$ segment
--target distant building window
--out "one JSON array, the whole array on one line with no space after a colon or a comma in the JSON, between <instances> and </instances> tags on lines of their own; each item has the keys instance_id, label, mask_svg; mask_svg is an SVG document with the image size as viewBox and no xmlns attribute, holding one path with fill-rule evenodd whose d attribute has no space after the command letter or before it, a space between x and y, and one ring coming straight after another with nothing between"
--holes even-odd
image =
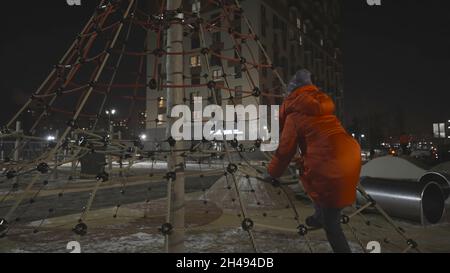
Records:
<instances>
[{"instance_id":1,"label":"distant building window","mask_svg":"<svg viewBox=\"0 0 450 273\"><path fill-rule=\"evenodd\" d=\"M212 91L215 92L210 94L212 95L208 98L208 102L211 104L217 104L221 105L222 103L222 93L221 89L217 88L216 88Z\"/></svg>"},{"instance_id":2,"label":"distant building window","mask_svg":"<svg viewBox=\"0 0 450 273\"><path fill-rule=\"evenodd\" d=\"M433 129L434 137L437 138L445 138L446 136L445 123L437 123L433 124Z\"/></svg>"},{"instance_id":3,"label":"distant building window","mask_svg":"<svg viewBox=\"0 0 450 273\"><path fill-rule=\"evenodd\" d=\"M159 114L158 116L158 120L157 125L162 125L164 122L164 114Z\"/></svg>"},{"instance_id":4,"label":"distant building window","mask_svg":"<svg viewBox=\"0 0 450 273\"><path fill-rule=\"evenodd\" d=\"M222 14L218 13L211 16L211 18L212 22L217 29L216 31L212 33L212 42L215 43L220 43L221 41L221 33L220 29L222 25L221 22L221 15Z\"/></svg>"},{"instance_id":5,"label":"distant building window","mask_svg":"<svg viewBox=\"0 0 450 273\"><path fill-rule=\"evenodd\" d=\"M237 106L237 104L242 104L242 90L243 92L242 86L236 86L235 89L234 102Z\"/></svg>"},{"instance_id":6,"label":"distant building window","mask_svg":"<svg viewBox=\"0 0 450 273\"><path fill-rule=\"evenodd\" d=\"M217 70L213 70L213 80L218 80L222 79L223 73L222 69L215 69Z\"/></svg>"},{"instance_id":7,"label":"distant building window","mask_svg":"<svg viewBox=\"0 0 450 273\"><path fill-rule=\"evenodd\" d=\"M295 74L297 70L296 71L296 67L291 67L290 74L293 75Z\"/></svg>"},{"instance_id":8,"label":"distant building window","mask_svg":"<svg viewBox=\"0 0 450 273\"><path fill-rule=\"evenodd\" d=\"M275 67L279 66L280 65L280 61L278 60L280 59L279 52L278 50L274 48L273 51L273 63Z\"/></svg>"},{"instance_id":9,"label":"distant building window","mask_svg":"<svg viewBox=\"0 0 450 273\"><path fill-rule=\"evenodd\" d=\"M299 18L298 17L296 21L297 23L297 29L301 30L301 19Z\"/></svg>"},{"instance_id":10,"label":"distant building window","mask_svg":"<svg viewBox=\"0 0 450 273\"><path fill-rule=\"evenodd\" d=\"M239 79L242 78L242 68L241 64L235 64L234 68L235 72L235 79ZM240 47L239 50L239 55L237 51L234 52L234 58L236 59L240 59L240 54L242 54Z\"/></svg>"},{"instance_id":11,"label":"distant building window","mask_svg":"<svg viewBox=\"0 0 450 273\"><path fill-rule=\"evenodd\" d=\"M198 92L192 92L190 95L190 101L191 109L194 109L195 105L195 101L194 98L197 97L201 97L200 94L200 92L196 91ZM201 111L192 111L192 118L195 120L202 120L203 118L203 112ZM202 101L202 99L199 100Z\"/></svg>"},{"instance_id":12,"label":"distant building window","mask_svg":"<svg viewBox=\"0 0 450 273\"><path fill-rule=\"evenodd\" d=\"M192 4L192 12L195 13L199 13L201 9L201 2L197 0L194 0Z\"/></svg>"},{"instance_id":13,"label":"distant building window","mask_svg":"<svg viewBox=\"0 0 450 273\"><path fill-rule=\"evenodd\" d=\"M164 75L162 73L162 64L158 64L157 69L157 90L160 91L162 90L162 87Z\"/></svg>"},{"instance_id":14,"label":"distant building window","mask_svg":"<svg viewBox=\"0 0 450 273\"><path fill-rule=\"evenodd\" d=\"M273 28L275 29L279 29L280 27L279 23L279 19L277 15L274 14L273 17Z\"/></svg>"},{"instance_id":15,"label":"distant building window","mask_svg":"<svg viewBox=\"0 0 450 273\"><path fill-rule=\"evenodd\" d=\"M197 85L201 84L201 75L199 74L193 74L191 77L191 85Z\"/></svg>"},{"instance_id":16,"label":"distant building window","mask_svg":"<svg viewBox=\"0 0 450 273\"><path fill-rule=\"evenodd\" d=\"M200 37L198 32L195 32L191 37L191 47L192 49L196 49L200 48Z\"/></svg>"},{"instance_id":17,"label":"distant building window","mask_svg":"<svg viewBox=\"0 0 450 273\"><path fill-rule=\"evenodd\" d=\"M282 41L283 49L286 50L287 50L287 41L288 37L287 36L286 31L283 31L282 34ZM281 23L282 30L285 30L287 29L287 25L285 23Z\"/></svg>"},{"instance_id":18,"label":"distant building window","mask_svg":"<svg viewBox=\"0 0 450 273\"><path fill-rule=\"evenodd\" d=\"M289 30L289 34L288 38L289 36L289 41L295 41L296 37L296 33L291 29Z\"/></svg>"},{"instance_id":19,"label":"distant building window","mask_svg":"<svg viewBox=\"0 0 450 273\"><path fill-rule=\"evenodd\" d=\"M191 56L190 59L190 66L193 67L200 67L201 65L201 59L199 55L194 55L196 56Z\"/></svg>"},{"instance_id":20,"label":"distant building window","mask_svg":"<svg viewBox=\"0 0 450 273\"><path fill-rule=\"evenodd\" d=\"M211 54L211 58L210 62L211 66L220 66L222 65L222 61L220 57L220 51L216 51L212 56Z\"/></svg>"},{"instance_id":21,"label":"distant building window","mask_svg":"<svg viewBox=\"0 0 450 273\"><path fill-rule=\"evenodd\" d=\"M221 105L223 100L222 95L222 90L218 88L216 88L215 91L217 101L219 105Z\"/></svg>"},{"instance_id":22,"label":"distant building window","mask_svg":"<svg viewBox=\"0 0 450 273\"><path fill-rule=\"evenodd\" d=\"M165 102L164 97L160 97L159 99L158 97L158 107L161 108L165 108Z\"/></svg>"},{"instance_id":23,"label":"distant building window","mask_svg":"<svg viewBox=\"0 0 450 273\"><path fill-rule=\"evenodd\" d=\"M243 32L242 31L242 18L241 13L240 15L237 11L234 15L233 26L235 31L239 33Z\"/></svg>"},{"instance_id":24,"label":"distant building window","mask_svg":"<svg viewBox=\"0 0 450 273\"><path fill-rule=\"evenodd\" d=\"M242 69L241 65L235 65L234 69L235 71L235 79L239 79L242 78Z\"/></svg>"},{"instance_id":25,"label":"distant building window","mask_svg":"<svg viewBox=\"0 0 450 273\"><path fill-rule=\"evenodd\" d=\"M159 102L158 100L158 106L157 113L160 114L165 114L167 112L166 105L166 101L165 103L164 98L158 98Z\"/></svg>"},{"instance_id":26,"label":"distant building window","mask_svg":"<svg viewBox=\"0 0 450 273\"><path fill-rule=\"evenodd\" d=\"M287 58L283 56L282 58L281 56L281 61L279 66L281 67L284 75L286 78L288 75L288 62Z\"/></svg>"},{"instance_id":27,"label":"distant building window","mask_svg":"<svg viewBox=\"0 0 450 273\"><path fill-rule=\"evenodd\" d=\"M214 44L222 43L221 42L221 32L219 31L212 33L212 40Z\"/></svg>"}]
</instances>

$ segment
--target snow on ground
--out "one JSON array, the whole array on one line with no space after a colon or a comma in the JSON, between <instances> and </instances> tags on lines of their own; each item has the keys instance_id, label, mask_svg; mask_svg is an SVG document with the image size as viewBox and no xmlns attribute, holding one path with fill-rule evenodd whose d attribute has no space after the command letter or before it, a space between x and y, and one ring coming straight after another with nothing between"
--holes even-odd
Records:
<instances>
[{"instance_id":1,"label":"snow on ground","mask_svg":"<svg viewBox=\"0 0 450 273\"><path fill-rule=\"evenodd\" d=\"M259 182L254 178L246 178L240 171L237 176L237 184L240 191L241 198L247 207L261 209L274 209L285 208L288 203L285 194L279 194L280 190L268 184ZM236 196L232 186L232 181L230 178L223 176L205 193L205 198L217 204L221 208L236 208L236 203L230 201ZM294 197L292 192L290 198Z\"/></svg>"},{"instance_id":2,"label":"snow on ground","mask_svg":"<svg viewBox=\"0 0 450 273\"><path fill-rule=\"evenodd\" d=\"M239 228L229 229L191 233L186 235L185 247L188 253L249 253L253 252L248 235ZM91 238L90 240L80 241L82 253L156 253L163 252L164 241L164 237L159 234L152 234L143 232L139 232L134 234L118 237L119 238L99 239ZM298 236L282 234L270 232L256 232L257 245L260 251L267 253L308 253L309 249L304 240ZM31 244L27 244L11 250L12 253L48 252L52 253L57 252L71 252L64 247L68 244L64 241L56 241L47 243ZM310 244L314 251L324 253L331 252L331 249L326 241L311 240ZM352 242L351 246L354 252L361 252L361 248Z\"/></svg>"},{"instance_id":3,"label":"snow on ground","mask_svg":"<svg viewBox=\"0 0 450 273\"><path fill-rule=\"evenodd\" d=\"M71 252L65 248L70 240L79 240L83 252L92 253L106 252L119 253L158 253L164 251L164 237L156 232L157 227L163 220L155 218L155 226L146 222L140 226L124 223L115 226L101 225L97 228L92 228L86 237L80 238L75 237L70 231L70 226L63 230L48 230L33 236L32 231L35 226L39 225L40 221L31 222L26 228L32 230L25 233L21 233L7 243L12 246L0 246L1 252ZM235 223L234 227L230 228L228 218L222 217L223 221L215 220L210 223L204 223L199 227L189 230L186 235L186 251L196 253L232 253L253 252L249 239L248 234L238 227L240 223ZM363 167L362 175L392 179L407 179L416 180L426 171L403 158L389 157L375 159ZM296 234L286 233L270 230L254 230L258 251L274 253L308 253L309 249L302 238ZM448 252L448 237L449 232L448 225L424 228L413 226L405 226L414 232L410 235L425 246L425 251L434 252ZM295 227L288 218L280 215L291 215L292 211L288 210L282 211L268 211L268 216L278 216L274 218L258 216L261 211L253 212L252 217L256 219L256 223L267 221L282 226ZM384 228L380 230L376 225L366 226L356 221L355 225L359 231L359 235L366 234L369 240L398 237ZM311 246L315 252L331 252L322 230L311 235ZM267 197L264 188L258 188L256 184L243 179L240 185L245 197L247 192L253 188L256 192L258 197ZM193 170L222 169L223 165L189 164L188 168ZM222 178L222 183L218 183L206 195L213 193L217 190L216 195L223 195L227 192L226 183ZM151 216L159 215L159 210L165 211L165 207L152 204ZM141 162L132 167L138 169L151 168L152 162ZM361 248L348 233L348 238L352 240L351 246L354 252L361 252ZM309 215L311 208L296 203L300 206L303 216ZM166 163L159 162L152 166L157 169L166 169ZM192 211L197 212L197 218L204 218L203 214L198 214L200 210L195 207ZM248 193L248 201L255 197L255 193ZM52 224L53 218L45 221L44 226ZM203 193L195 195L204 198ZM212 199L218 202L218 197ZM140 213L142 209L136 208ZM198 203L203 207L203 202Z\"/></svg>"},{"instance_id":4,"label":"snow on ground","mask_svg":"<svg viewBox=\"0 0 450 273\"><path fill-rule=\"evenodd\" d=\"M390 179L418 180L421 176L427 172L425 169L419 167L407 160L399 157L386 156L384 157L377 158L369 162L362 167L361 177L369 177Z\"/></svg>"},{"instance_id":5,"label":"snow on ground","mask_svg":"<svg viewBox=\"0 0 450 273\"><path fill-rule=\"evenodd\" d=\"M138 162L134 163L131 167L131 169L155 169L159 170L159 169L163 170L167 169L167 164L166 162L158 161L154 162L150 161L141 161L143 162ZM220 163L216 163L212 162L211 164L207 164L203 163L204 164L188 163L186 165L186 169L191 170L205 170L222 169L224 164ZM67 163L62 165L61 164L60 168L71 168L71 163ZM121 165L117 162L113 162L113 168L119 168L120 166ZM122 165L123 168L127 168L129 164L127 163L129 162L124 162Z\"/></svg>"},{"instance_id":6,"label":"snow on ground","mask_svg":"<svg viewBox=\"0 0 450 273\"><path fill-rule=\"evenodd\" d=\"M450 174L450 162L446 162L442 163L432 168L430 171L446 173L446 174Z\"/></svg>"}]
</instances>

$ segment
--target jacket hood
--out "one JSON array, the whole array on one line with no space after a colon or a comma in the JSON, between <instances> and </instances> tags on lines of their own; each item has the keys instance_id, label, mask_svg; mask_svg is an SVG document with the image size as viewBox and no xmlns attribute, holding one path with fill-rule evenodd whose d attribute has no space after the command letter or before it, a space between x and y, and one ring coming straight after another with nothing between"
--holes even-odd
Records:
<instances>
[{"instance_id":1,"label":"jacket hood","mask_svg":"<svg viewBox=\"0 0 450 273\"><path fill-rule=\"evenodd\" d=\"M316 116L333 115L335 112L335 105L331 98L327 95L319 90L315 85L308 85L296 89L296 90L287 97L284 103L286 107L286 113L288 114L296 112L304 115L311 116Z\"/></svg>"},{"instance_id":2,"label":"jacket hood","mask_svg":"<svg viewBox=\"0 0 450 273\"><path fill-rule=\"evenodd\" d=\"M302 70L297 71L289 83L289 84L287 89L289 95L297 89L308 85L312 85L311 74L311 72L305 69L300 69Z\"/></svg>"}]
</instances>

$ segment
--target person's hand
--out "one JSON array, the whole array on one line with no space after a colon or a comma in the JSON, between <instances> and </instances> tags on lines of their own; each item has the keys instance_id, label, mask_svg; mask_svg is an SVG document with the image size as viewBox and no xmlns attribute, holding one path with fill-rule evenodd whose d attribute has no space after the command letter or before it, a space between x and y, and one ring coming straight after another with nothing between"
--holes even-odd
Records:
<instances>
[{"instance_id":1,"label":"person's hand","mask_svg":"<svg viewBox=\"0 0 450 273\"><path fill-rule=\"evenodd\" d=\"M261 179L267 182L271 182L274 178L269 174L267 170L263 171L263 172L260 177L261 177Z\"/></svg>"},{"instance_id":2,"label":"person's hand","mask_svg":"<svg viewBox=\"0 0 450 273\"><path fill-rule=\"evenodd\" d=\"M262 177L262 180L273 185L274 186L278 186L280 185L280 181L277 179L273 177L266 171L264 171L264 172L261 177Z\"/></svg>"}]
</instances>

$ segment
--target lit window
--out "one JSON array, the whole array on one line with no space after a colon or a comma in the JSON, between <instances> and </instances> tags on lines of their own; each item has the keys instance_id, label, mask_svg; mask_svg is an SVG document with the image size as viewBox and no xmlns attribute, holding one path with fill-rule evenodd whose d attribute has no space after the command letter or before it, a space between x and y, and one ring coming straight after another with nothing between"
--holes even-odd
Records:
<instances>
[{"instance_id":1,"label":"lit window","mask_svg":"<svg viewBox=\"0 0 450 273\"><path fill-rule=\"evenodd\" d=\"M190 59L190 63L191 67L200 67L201 65L201 63L200 56L196 55L198 56L191 56Z\"/></svg>"},{"instance_id":2,"label":"lit window","mask_svg":"<svg viewBox=\"0 0 450 273\"><path fill-rule=\"evenodd\" d=\"M156 124L161 125L162 125L164 120L164 114L159 114L158 117L158 123Z\"/></svg>"},{"instance_id":3,"label":"lit window","mask_svg":"<svg viewBox=\"0 0 450 273\"><path fill-rule=\"evenodd\" d=\"M216 69L218 70L213 70L213 80L219 80L221 79L223 75L223 71L220 69Z\"/></svg>"},{"instance_id":4,"label":"lit window","mask_svg":"<svg viewBox=\"0 0 450 273\"><path fill-rule=\"evenodd\" d=\"M201 2L196 0L197 1L193 1L192 6L192 12L195 13L199 13L201 9Z\"/></svg>"},{"instance_id":5,"label":"lit window","mask_svg":"<svg viewBox=\"0 0 450 273\"><path fill-rule=\"evenodd\" d=\"M165 106L165 101L163 97L159 97L161 98L158 98L158 107L160 108L164 108Z\"/></svg>"},{"instance_id":6,"label":"lit window","mask_svg":"<svg viewBox=\"0 0 450 273\"><path fill-rule=\"evenodd\" d=\"M445 127L445 123L441 123L439 124L440 138L445 138L446 136Z\"/></svg>"}]
</instances>

